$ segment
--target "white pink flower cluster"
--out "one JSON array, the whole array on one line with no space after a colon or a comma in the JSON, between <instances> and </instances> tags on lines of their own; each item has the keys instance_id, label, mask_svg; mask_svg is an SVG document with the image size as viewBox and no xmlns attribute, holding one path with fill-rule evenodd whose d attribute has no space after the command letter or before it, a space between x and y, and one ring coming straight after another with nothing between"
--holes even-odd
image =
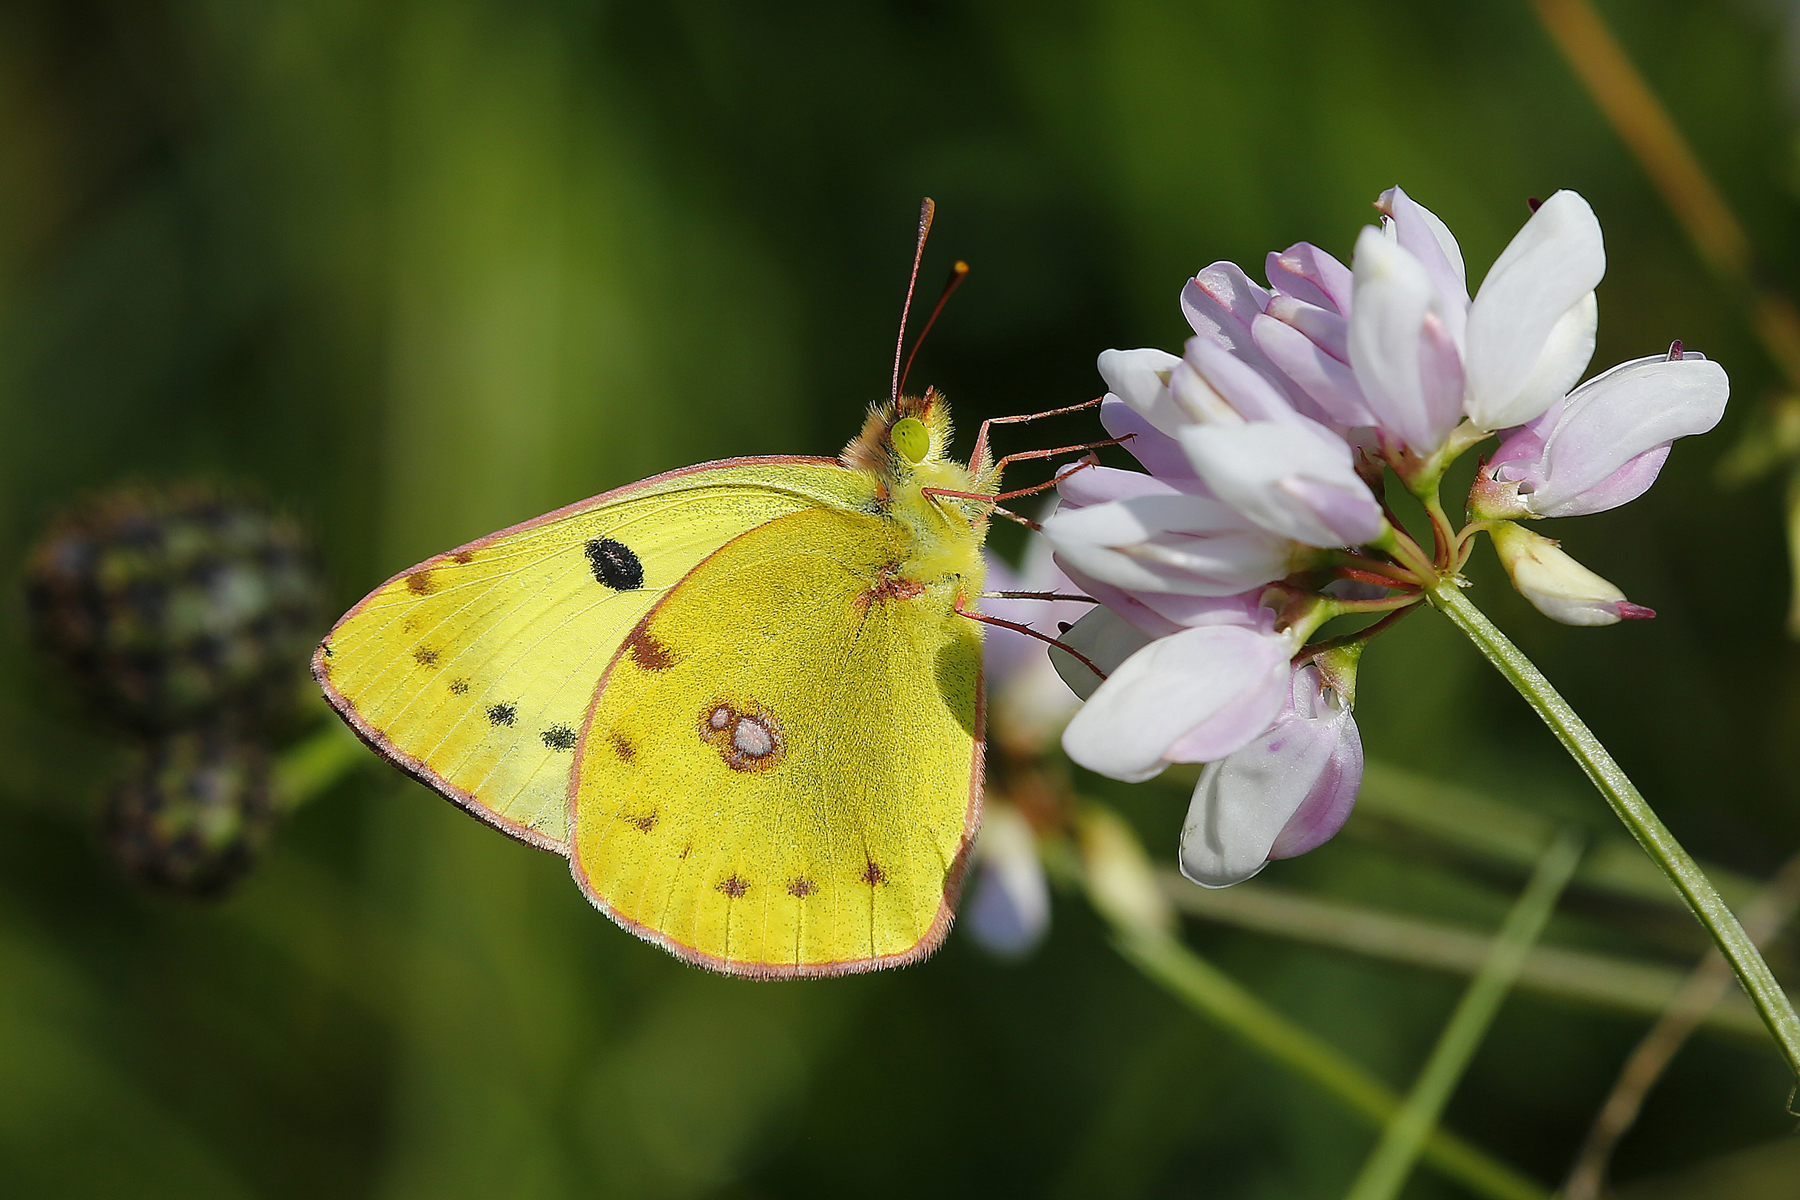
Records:
<instances>
[{"instance_id":1,"label":"white pink flower cluster","mask_svg":"<svg viewBox=\"0 0 1800 1200\"><path fill-rule=\"evenodd\" d=\"M1172 763L1205 763L1181 839L1181 869L1199 884L1222 887L1253 876L1271 859L1305 852L1332 836L1347 816L1361 779L1362 751L1351 709L1355 654L1320 654L1307 638L1355 597L1399 592L1396 605L1416 600L1428 581L1406 570L1379 495L1387 471L1433 502L1446 463L1495 432L1502 440L1470 496L1470 514L1491 534L1517 586L1547 615L1572 624L1602 624L1645 614L1615 588L1512 520L1599 512L1637 497L1654 481L1675 438L1709 430L1721 417L1729 386L1719 365L1681 349L1623 364L1575 388L1593 353L1604 249L1598 221L1581 195L1560 191L1536 208L1470 299L1459 245L1443 222L1396 187L1379 197L1380 225L1361 231L1351 268L1305 242L1266 258L1267 289L1229 262L1210 265L1185 286L1180 301L1194 332L1180 357L1154 349L1104 352L1098 363L1109 389L1100 416L1148 473L1091 466L1068 475L1044 531L1068 575L1101 603L1063 637L1107 674L1103 683L1068 655L1052 654L1085 705L1068 724L1062 744L1077 763L1120 780L1146 780ZM1454 575L1461 542L1438 552L1437 574ZM1358 564L1392 570L1378 589Z\"/></svg>"}]
</instances>

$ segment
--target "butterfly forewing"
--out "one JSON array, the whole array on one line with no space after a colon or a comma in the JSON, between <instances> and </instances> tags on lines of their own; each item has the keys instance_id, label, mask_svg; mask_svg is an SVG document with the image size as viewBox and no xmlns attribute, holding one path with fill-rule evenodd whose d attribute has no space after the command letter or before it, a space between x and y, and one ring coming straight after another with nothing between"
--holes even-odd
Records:
<instances>
[{"instance_id":1,"label":"butterfly forewing","mask_svg":"<svg viewBox=\"0 0 1800 1200\"><path fill-rule=\"evenodd\" d=\"M869 502L873 485L829 459L732 460L671 473L567 508L424 562L379 587L346 615L321 645L313 667L329 698L362 736L406 769L478 815L530 843L565 853L569 780L582 723L599 678L643 614L727 538L818 504L855 507Z\"/></svg>"},{"instance_id":2,"label":"butterfly forewing","mask_svg":"<svg viewBox=\"0 0 1800 1200\"><path fill-rule=\"evenodd\" d=\"M619 922L694 962L747 975L833 974L906 962L927 953L942 939L978 815L981 711L980 640L975 625L952 612L961 580L917 582L895 575L909 548L899 523L844 508L810 508L774 520L721 547L652 609L628 636L598 690L585 726L574 777L572 863L583 889Z\"/></svg>"}]
</instances>

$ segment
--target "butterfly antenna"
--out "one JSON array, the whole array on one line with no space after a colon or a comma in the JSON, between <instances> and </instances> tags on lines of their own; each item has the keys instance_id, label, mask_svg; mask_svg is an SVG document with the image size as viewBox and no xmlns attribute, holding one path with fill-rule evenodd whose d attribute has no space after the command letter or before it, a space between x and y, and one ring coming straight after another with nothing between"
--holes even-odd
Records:
<instances>
[{"instance_id":1,"label":"butterfly antenna","mask_svg":"<svg viewBox=\"0 0 1800 1200\"><path fill-rule=\"evenodd\" d=\"M896 345L892 390L892 400L896 405L899 400L905 332L923 250L935 212L935 202L927 196L921 203L916 247Z\"/></svg>"},{"instance_id":2,"label":"butterfly antenna","mask_svg":"<svg viewBox=\"0 0 1800 1200\"><path fill-rule=\"evenodd\" d=\"M941 293L925 325L917 337L900 374L896 394L904 387L915 357L949 298L965 279L970 269L966 262L958 260L954 265Z\"/></svg>"}]
</instances>

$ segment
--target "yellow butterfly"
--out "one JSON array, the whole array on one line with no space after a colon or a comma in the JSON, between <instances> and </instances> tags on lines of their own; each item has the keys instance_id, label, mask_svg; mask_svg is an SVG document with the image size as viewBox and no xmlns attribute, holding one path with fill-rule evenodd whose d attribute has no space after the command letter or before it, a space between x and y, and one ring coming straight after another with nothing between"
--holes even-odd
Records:
<instances>
[{"instance_id":1,"label":"yellow butterfly","mask_svg":"<svg viewBox=\"0 0 1800 1200\"><path fill-rule=\"evenodd\" d=\"M969 619L985 575L982 546L999 476L982 431L968 466L950 458L951 419L940 395L901 396L898 366L893 399L876 406L840 458L743 457L677 470L589 499L427 560L380 586L339 621L314 655L314 673L331 703L370 746L477 816L531 845L566 855L583 893L623 927L695 964L754 977L833 975L907 963L928 955L944 939L980 814L984 712L981 625Z\"/></svg>"}]
</instances>

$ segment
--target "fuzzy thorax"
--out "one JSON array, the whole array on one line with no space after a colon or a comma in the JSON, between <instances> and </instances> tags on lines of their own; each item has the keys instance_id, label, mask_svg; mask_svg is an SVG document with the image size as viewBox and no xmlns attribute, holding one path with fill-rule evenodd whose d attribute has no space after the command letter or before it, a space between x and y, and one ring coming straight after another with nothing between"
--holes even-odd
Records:
<instances>
[{"instance_id":1,"label":"fuzzy thorax","mask_svg":"<svg viewBox=\"0 0 1800 1200\"><path fill-rule=\"evenodd\" d=\"M872 405L862 432L846 446L840 458L845 466L874 476L884 516L906 525L914 547L913 556L899 567L904 575L929 586L954 579L960 582L959 591L970 600L980 591L985 565L981 554L991 502L925 494L927 488L991 496L999 480L990 456L984 451L980 461L965 467L947 454L953 427L946 402L933 388L921 396L903 396L897 401ZM927 449L915 461L896 444L895 427L908 419L918 421L929 436Z\"/></svg>"}]
</instances>

